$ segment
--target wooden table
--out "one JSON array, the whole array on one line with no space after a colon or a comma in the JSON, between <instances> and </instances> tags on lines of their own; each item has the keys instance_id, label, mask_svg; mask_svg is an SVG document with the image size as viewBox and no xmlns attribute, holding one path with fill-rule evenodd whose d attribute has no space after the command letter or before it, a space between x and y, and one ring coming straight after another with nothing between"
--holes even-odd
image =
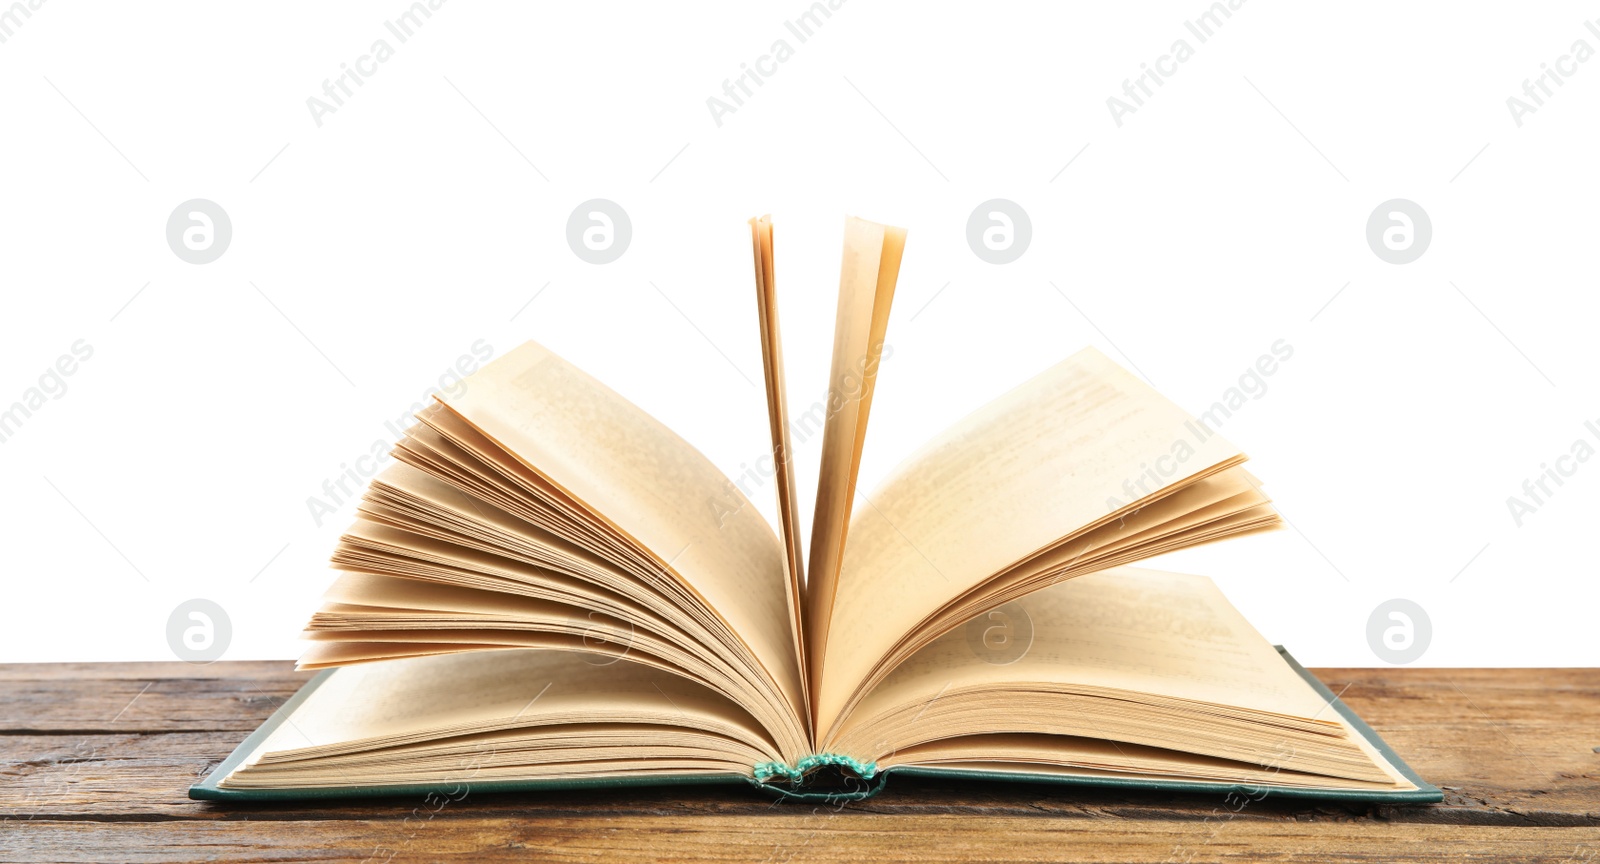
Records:
<instances>
[{"instance_id":1,"label":"wooden table","mask_svg":"<svg viewBox=\"0 0 1600 864\"><path fill-rule=\"evenodd\" d=\"M179 663L0 665L0 861L61 861L584 860L839 860L1194 861L1275 859L1304 861L1503 860L1600 864L1600 670L1327 669L1315 671L1427 778L1447 790L1444 804L1419 807L1347 807L1266 799L1234 813L1220 796L1096 793L1046 786L955 785L899 779L876 799L839 808L779 803L740 788L471 796L435 812L421 800L375 800L334 807L287 804L225 806L188 800L187 785L207 772L309 677L280 662L225 662L199 667Z\"/></svg>"}]
</instances>

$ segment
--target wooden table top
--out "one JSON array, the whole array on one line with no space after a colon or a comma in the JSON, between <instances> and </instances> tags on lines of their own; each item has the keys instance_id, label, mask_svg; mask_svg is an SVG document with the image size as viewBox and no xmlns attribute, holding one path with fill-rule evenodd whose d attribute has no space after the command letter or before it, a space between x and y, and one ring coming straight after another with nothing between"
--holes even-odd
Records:
<instances>
[{"instance_id":1,"label":"wooden table top","mask_svg":"<svg viewBox=\"0 0 1600 864\"><path fill-rule=\"evenodd\" d=\"M210 770L309 677L284 662L221 662L204 667L177 663L0 665L0 861L426 861L629 860L829 861L842 860L1142 861L1295 860L1303 861L1490 860L1600 864L1600 669L1313 669L1427 779L1446 790L1442 804L1404 807L1345 806L1269 799L1234 810L1221 796L1102 792L1044 785L955 784L899 778L875 799L837 807L782 803L736 787L473 795L438 809L421 799L378 799L334 806L290 804L223 805L188 800L187 786Z\"/></svg>"}]
</instances>

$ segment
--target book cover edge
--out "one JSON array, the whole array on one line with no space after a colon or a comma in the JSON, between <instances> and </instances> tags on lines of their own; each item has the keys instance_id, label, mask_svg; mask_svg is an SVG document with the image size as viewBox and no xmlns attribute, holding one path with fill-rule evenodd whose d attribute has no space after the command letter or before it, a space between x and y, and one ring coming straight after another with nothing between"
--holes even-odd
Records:
<instances>
[{"instance_id":1,"label":"book cover edge","mask_svg":"<svg viewBox=\"0 0 1600 864\"><path fill-rule=\"evenodd\" d=\"M761 783L740 774L702 774L558 780L497 780L473 782L269 790L224 789L218 784L336 670L321 671L280 707L207 776L189 788L190 799L216 801L285 801L443 794L459 794L462 787L481 792L550 791L625 787L751 784L782 797L804 801L829 801L869 797L882 790L887 775L953 780L973 780L1192 793L1266 792L1273 797L1380 803L1435 803L1443 800L1442 790L1422 779L1386 742L1318 679L1296 661L1283 646L1274 646L1284 661L1310 685L1407 779L1419 787L1415 790L1391 791L1319 790L1256 786L1251 784L1073 776L1043 776L1039 774L909 766L897 766L886 770L868 792L845 793L823 790L789 790Z\"/></svg>"}]
</instances>

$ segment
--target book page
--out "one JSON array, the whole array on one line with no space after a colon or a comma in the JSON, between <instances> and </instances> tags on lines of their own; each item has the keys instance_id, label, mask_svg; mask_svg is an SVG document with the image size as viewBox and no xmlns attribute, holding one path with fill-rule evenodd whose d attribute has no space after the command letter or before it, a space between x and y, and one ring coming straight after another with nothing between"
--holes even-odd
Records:
<instances>
[{"instance_id":1,"label":"book page","mask_svg":"<svg viewBox=\"0 0 1600 864\"><path fill-rule=\"evenodd\" d=\"M1001 759L1051 760L1049 750L1060 745L1054 761L1169 773L1185 762L1194 770L1207 760L1222 758L1283 770L1347 778L1353 782L1392 783L1402 780L1343 723L1342 716L1281 657L1206 577L1122 567L1082 576L1009 603L934 641L898 667L865 698L842 730L839 752L901 765L925 758L991 761ZM1032 733L1032 753L1010 753L986 740L997 736L955 728L964 713L995 711L981 726L982 733ZM1172 764L1160 766L1124 747L1129 743L1162 748ZM1212 778L1244 780L1253 777L1236 766L1211 765Z\"/></svg>"},{"instance_id":2,"label":"book page","mask_svg":"<svg viewBox=\"0 0 1600 864\"><path fill-rule=\"evenodd\" d=\"M803 593L804 566L788 415L787 398L775 281L774 230L769 215L751 221L756 285L765 385L772 441L774 474L780 521L779 532L786 554L785 562L796 657L802 671L803 716L810 718L808 691L807 657L804 646Z\"/></svg>"},{"instance_id":3,"label":"book page","mask_svg":"<svg viewBox=\"0 0 1600 864\"><path fill-rule=\"evenodd\" d=\"M878 489L863 497L851 523L825 646L826 667L814 695L821 741L882 660L937 612L1015 565L1111 518L1135 501L1173 490L1243 459L1237 449L1215 434L1196 436L1189 415L1093 348L1081 351L966 417L898 466Z\"/></svg>"},{"instance_id":4,"label":"book page","mask_svg":"<svg viewBox=\"0 0 1600 864\"><path fill-rule=\"evenodd\" d=\"M531 725L555 722L596 722L626 719L671 723L717 731L763 749L774 747L768 735L732 702L676 675L626 661L598 667L567 651L512 650L475 654L459 654L348 667L338 670L297 708L291 718L270 737L262 750L283 756L349 752L369 746L472 727Z\"/></svg>"},{"instance_id":5,"label":"book page","mask_svg":"<svg viewBox=\"0 0 1600 864\"><path fill-rule=\"evenodd\" d=\"M675 674L624 661L600 667L564 651L510 650L404 659L337 669L268 736L223 785L231 788L320 785L394 782L426 765L426 752L449 742L470 742L467 752L482 758L504 750L511 757L527 747L510 746L548 729L544 751L572 748L567 774L611 774L645 769L671 751L664 742L687 732L703 753L700 761L749 772L751 756L772 758L776 748L769 736L731 701ZM617 765L606 767L582 758L583 740L620 732ZM510 763L510 777L537 776L522 753L523 767ZM472 738L488 738L493 746L486 748ZM473 770L472 779L494 779Z\"/></svg>"},{"instance_id":6,"label":"book page","mask_svg":"<svg viewBox=\"0 0 1600 864\"><path fill-rule=\"evenodd\" d=\"M865 698L853 716L862 724L896 706L916 703L963 688L1038 683L1114 689L1167 698L1224 705L1261 713L1335 721L1333 713L1206 577L1121 566L1080 577L1017 600L939 638L899 666ZM1021 641L1007 646L1004 638Z\"/></svg>"},{"instance_id":7,"label":"book page","mask_svg":"<svg viewBox=\"0 0 1600 864\"><path fill-rule=\"evenodd\" d=\"M849 526L860 459L889 312L905 244L906 230L851 217L847 219L823 443L806 590L806 637L813 696L825 661L827 638Z\"/></svg>"},{"instance_id":8,"label":"book page","mask_svg":"<svg viewBox=\"0 0 1600 864\"><path fill-rule=\"evenodd\" d=\"M1374 761L1391 773L1383 782L1336 778L1137 745L1070 736L994 734L939 741L898 752L887 766L880 762L879 768L909 765L1049 778L1053 777L1120 778L1169 783L1193 781L1330 790L1387 790L1416 788L1374 751Z\"/></svg>"},{"instance_id":9,"label":"book page","mask_svg":"<svg viewBox=\"0 0 1600 864\"><path fill-rule=\"evenodd\" d=\"M536 343L528 342L477 371L462 394L440 398L445 406L585 510L590 518L613 528L649 557L652 567L674 575L707 609L722 619L777 684L796 717L802 704L799 666L794 655L783 547L766 522L716 466L676 434L598 381Z\"/></svg>"}]
</instances>

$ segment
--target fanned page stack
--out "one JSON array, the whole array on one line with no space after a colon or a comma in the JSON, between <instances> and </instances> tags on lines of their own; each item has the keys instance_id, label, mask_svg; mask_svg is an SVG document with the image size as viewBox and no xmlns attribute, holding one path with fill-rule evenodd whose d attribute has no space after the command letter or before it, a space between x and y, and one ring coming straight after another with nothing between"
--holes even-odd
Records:
<instances>
[{"instance_id":1,"label":"fanned page stack","mask_svg":"<svg viewBox=\"0 0 1600 864\"><path fill-rule=\"evenodd\" d=\"M809 545L799 538L775 290L772 226L766 218L750 221L780 523L774 530L727 477L687 442L587 374L531 341L491 363L423 413L394 451L398 461L375 478L333 558L339 577L310 622L304 668L325 669L191 793L195 798L255 799L679 783L745 782L786 796L865 797L893 774L1199 790L1240 790L1398 802L1439 800L1439 791L1421 780L1323 686L1252 629L1208 579L1126 567L1149 556L1279 525L1280 520L1236 449L1094 349L1082 350L978 410L906 459L870 494L855 487L905 231L857 219L847 221L819 484Z\"/></svg>"}]
</instances>

